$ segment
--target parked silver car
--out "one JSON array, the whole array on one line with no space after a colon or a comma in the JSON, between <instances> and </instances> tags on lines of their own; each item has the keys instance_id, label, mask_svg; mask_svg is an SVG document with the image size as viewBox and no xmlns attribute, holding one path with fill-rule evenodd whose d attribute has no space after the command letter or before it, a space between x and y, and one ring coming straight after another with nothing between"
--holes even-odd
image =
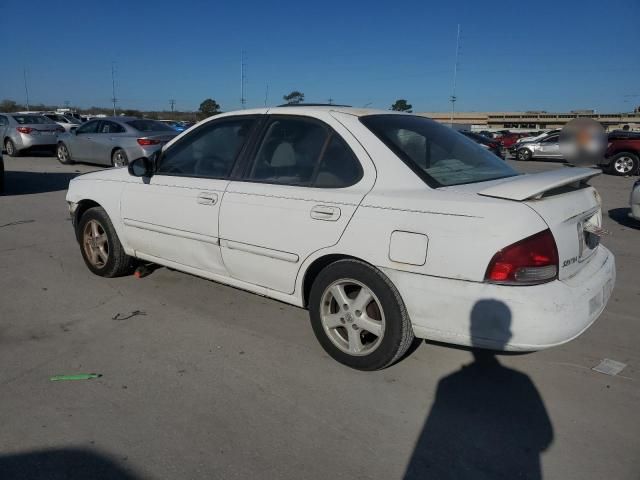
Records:
<instances>
[{"instance_id":1,"label":"parked silver car","mask_svg":"<svg viewBox=\"0 0 640 480\"><path fill-rule=\"evenodd\" d=\"M4 149L9 156L15 157L20 155L25 150L39 148L47 148L54 149L57 142L57 135L64 132L63 128L48 118L39 114L0 113L0 135Z\"/></svg>"},{"instance_id":2,"label":"parked silver car","mask_svg":"<svg viewBox=\"0 0 640 480\"><path fill-rule=\"evenodd\" d=\"M640 180L637 180L634 184L631 191L630 200L630 207L631 209L630 216L636 220L640 222Z\"/></svg>"},{"instance_id":3,"label":"parked silver car","mask_svg":"<svg viewBox=\"0 0 640 480\"><path fill-rule=\"evenodd\" d=\"M63 127L66 132L68 132L74 127L79 127L82 123L81 121L75 118L56 113L44 113L43 115L56 123L62 127Z\"/></svg>"},{"instance_id":4,"label":"parked silver car","mask_svg":"<svg viewBox=\"0 0 640 480\"><path fill-rule=\"evenodd\" d=\"M149 156L178 134L175 130L168 126L155 120L143 119L135 117L106 117L87 122L69 132L59 136L56 153L59 161L64 164L68 164L76 162L86 162L121 167L127 165L129 161L137 158Z\"/></svg>"},{"instance_id":5,"label":"parked silver car","mask_svg":"<svg viewBox=\"0 0 640 480\"><path fill-rule=\"evenodd\" d=\"M559 137L559 133L553 133L535 141L529 142L519 145L516 151L516 159L523 161L527 161L533 158L562 158L562 154L560 148Z\"/></svg>"}]
</instances>

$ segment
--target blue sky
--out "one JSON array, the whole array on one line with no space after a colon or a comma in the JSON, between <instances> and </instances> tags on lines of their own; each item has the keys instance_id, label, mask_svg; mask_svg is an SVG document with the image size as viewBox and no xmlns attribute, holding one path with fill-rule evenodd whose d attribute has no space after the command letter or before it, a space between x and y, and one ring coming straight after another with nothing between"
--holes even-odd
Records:
<instances>
[{"instance_id":1,"label":"blue sky","mask_svg":"<svg viewBox=\"0 0 640 480\"><path fill-rule=\"evenodd\" d=\"M0 40L3 68L0 77L0 97L24 101L23 67L27 69L30 102L108 106L111 98L111 64L115 61L117 93L122 108L169 109L169 99L175 99L177 109L194 110L207 96L216 99L226 111L240 107L240 51L246 50L246 106L264 106L266 85L269 89L267 105L282 104L282 95L296 88L306 93L306 101L342 103L387 108L396 98L406 98L417 111L449 111L457 24L462 26L457 111L485 111L544 109L550 112L592 107L600 111L629 111L640 102L640 81L640 3L636 0L614 1L461 1L435 2L406 0L402 2L350 1L181 1L91 0L39 1L1 0L0 5Z\"/></svg>"}]
</instances>

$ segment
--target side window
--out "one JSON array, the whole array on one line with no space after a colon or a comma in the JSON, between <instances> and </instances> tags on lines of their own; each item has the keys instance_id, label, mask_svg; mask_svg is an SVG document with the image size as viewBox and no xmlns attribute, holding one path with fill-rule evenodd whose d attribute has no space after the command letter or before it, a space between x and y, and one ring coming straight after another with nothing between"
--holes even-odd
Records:
<instances>
[{"instance_id":1,"label":"side window","mask_svg":"<svg viewBox=\"0 0 640 480\"><path fill-rule=\"evenodd\" d=\"M157 172L158 174L218 178L224 178L228 176L242 147L247 140L254 122L254 118L239 118L209 123L193 132L163 153Z\"/></svg>"},{"instance_id":2,"label":"side window","mask_svg":"<svg viewBox=\"0 0 640 480\"><path fill-rule=\"evenodd\" d=\"M279 118L274 120L269 124L256 154L248 179L271 183L297 185L310 185L313 176L328 135L327 129L315 122L307 121L296 118L286 119Z\"/></svg>"},{"instance_id":3,"label":"side window","mask_svg":"<svg viewBox=\"0 0 640 480\"><path fill-rule=\"evenodd\" d=\"M323 188L338 188L347 187L358 182L362 176L363 172L360 164L348 146L334 133L329 143L322 156L317 175L314 183L314 187Z\"/></svg>"},{"instance_id":4,"label":"side window","mask_svg":"<svg viewBox=\"0 0 640 480\"><path fill-rule=\"evenodd\" d=\"M92 121L83 125L77 129L77 134L94 133L96 133L98 128L99 122L100 121Z\"/></svg>"},{"instance_id":5,"label":"side window","mask_svg":"<svg viewBox=\"0 0 640 480\"><path fill-rule=\"evenodd\" d=\"M547 138L542 142L545 143L557 143L559 138L558 134Z\"/></svg>"},{"instance_id":6,"label":"side window","mask_svg":"<svg viewBox=\"0 0 640 480\"><path fill-rule=\"evenodd\" d=\"M121 126L116 123L109 121L103 121L101 126L100 129L100 133L124 133L125 129Z\"/></svg>"},{"instance_id":7,"label":"side window","mask_svg":"<svg viewBox=\"0 0 640 480\"><path fill-rule=\"evenodd\" d=\"M0 126L4 126L8 125L8 121L6 117L0 115Z\"/></svg>"}]
</instances>

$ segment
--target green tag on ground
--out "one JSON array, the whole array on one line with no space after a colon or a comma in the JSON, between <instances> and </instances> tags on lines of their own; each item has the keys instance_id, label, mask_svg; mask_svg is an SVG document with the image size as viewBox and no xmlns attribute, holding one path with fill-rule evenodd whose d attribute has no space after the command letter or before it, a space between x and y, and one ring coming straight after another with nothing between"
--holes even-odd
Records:
<instances>
[{"instance_id":1,"label":"green tag on ground","mask_svg":"<svg viewBox=\"0 0 640 480\"><path fill-rule=\"evenodd\" d=\"M81 373L83 374L63 375L58 375L50 377L50 381L56 381L77 380L85 380L97 378L101 377L101 374L91 373Z\"/></svg>"}]
</instances>

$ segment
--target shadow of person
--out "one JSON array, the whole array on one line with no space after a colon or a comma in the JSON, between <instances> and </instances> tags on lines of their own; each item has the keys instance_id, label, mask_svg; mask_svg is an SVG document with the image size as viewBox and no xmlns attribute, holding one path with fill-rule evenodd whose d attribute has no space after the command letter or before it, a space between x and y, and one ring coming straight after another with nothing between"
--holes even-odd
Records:
<instances>
[{"instance_id":1,"label":"shadow of person","mask_svg":"<svg viewBox=\"0 0 640 480\"><path fill-rule=\"evenodd\" d=\"M475 479L542 479L540 454L551 445L553 438L553 430L543 402L536 388L527 375L501 365L493 351L474 348L472 352L475 361L439 381L435 399L406 470L404 479ZM492 346L500 350L510 339L511 311L502 301L488 299L477 302L471 313L471 333L473 346L487 346L486 338L497 339Z\"/></svg>"}]
</instances>

